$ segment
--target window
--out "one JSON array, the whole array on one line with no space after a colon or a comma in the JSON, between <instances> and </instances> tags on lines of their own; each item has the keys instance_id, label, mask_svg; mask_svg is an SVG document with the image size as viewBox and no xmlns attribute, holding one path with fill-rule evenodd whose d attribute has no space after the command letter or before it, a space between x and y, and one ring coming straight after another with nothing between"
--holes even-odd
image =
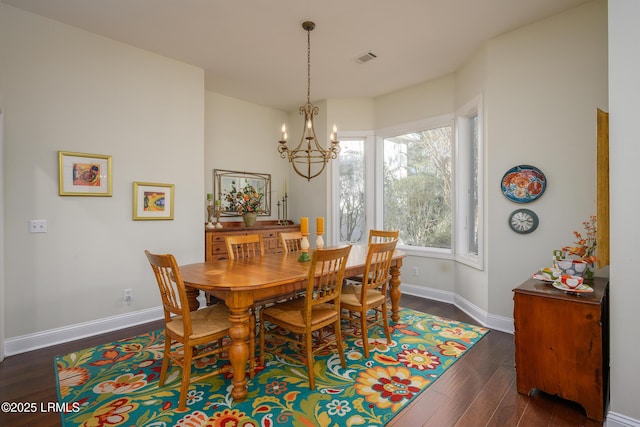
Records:
<instances>
[{"instance_id":1,"label":"window","mask_svg":"<svg viewBox=\"0 0 640 427\"><path fill-rule=\"evenodd\" d=\"M364 139L357 140L348 140L340 141L341 149L339 156L339 226L340 233L339 240L342 242L356 242L361 241L366 232L365 189Z\"/></svg>"},{"instance_id":2,"label":"window","mask_svg":"<svg viewBox=\"0 0 640 427\"><path fill-rule=\"evenodd\" d=\"M469 265L482 269L482 186L482 130L481 99L477 98L461 109L456 120L457 150L457 204L458 208L456 222L457 228L456 259Z\"/></svg>"},{"instance_id":3,"label":"window","mask_svg":"<svg viewBox=\"0 0 640 427\"><path fill-rule=\"evenodd\" d=\"M382 144L382 224L385 229L400 229L399 243L403 245L448 250L452 250L452 148L452 122L450 117L441 117L393 131L383 131Z\"/></svg>"},{"instance_id":4,"label":"window","mask_svg":"<svg viewBox=\"0 0 640 427\"><path fill-rule=\"evenodd\" d=\"M354 243L366 241L368 237L368 229L372 227L373 221L373 206L372 202L373 182L372 175L373 167L371 160L373 153L373 136L370 132L350 134L344 131L340 136L340 145L341 149L337 161L337 166L332 169L338 173L334 177L335 186L337 215L333 220L339 225L338 230L337 241L343 243Z\"/></svg>"}]
</instances>

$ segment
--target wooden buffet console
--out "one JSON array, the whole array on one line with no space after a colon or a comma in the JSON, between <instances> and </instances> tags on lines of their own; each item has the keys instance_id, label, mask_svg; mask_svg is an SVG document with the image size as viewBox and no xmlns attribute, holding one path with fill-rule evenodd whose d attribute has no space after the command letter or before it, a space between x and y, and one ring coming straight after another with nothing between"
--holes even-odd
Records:
<instances>
[{"instance_id":1,"label":"wooden buffet console","mask_svg":"<svg viewBox=\"0 0 640 427\"><path fill-rule=\"evenodd\" d=\"M595 291L590 293L568 294L544 282L530 278L514 290L515 357L517 388L519 393L529 395L533 388L580 404L585 410L587 417L602 422L608 399L609 363L609 333L608 278L596 278L587 282Z\"/></svg>"},{"instance_id":2,"label":"wooden buffet console","mask_svg":"<svg viewBox=\"0 0 640 427\"><path fill-rule=\"evenodd\" d=\"M280 233L285 232L300 231L300 226L290 221L285 225L278 225L278 221L257 221L253 227L246 227L242 221L236 222L222 222L223 228L215 229L209 229L205 228L205 261L222 259L228 257L225 242L225 236L233 235L262 234L265 253L282 253L283 249L280 240Z\"/></svg>"}]
</instances>

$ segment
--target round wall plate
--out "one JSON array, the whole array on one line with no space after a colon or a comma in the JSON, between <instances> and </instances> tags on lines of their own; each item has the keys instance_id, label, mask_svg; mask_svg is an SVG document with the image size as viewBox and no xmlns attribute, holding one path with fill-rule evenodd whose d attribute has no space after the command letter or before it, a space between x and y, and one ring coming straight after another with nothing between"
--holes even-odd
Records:
<instances>
[{"instance_id":1,"label":"round wall plate","mask_svg":"<svg viewBox=\"0 0 640 427\"><path fill-rule=\"evenodd\" d=\"M511 229L515 232L521 234L527 234L532 232L538 227L539 221L538 217L535 212L528 209L517 209L510 214L508 222Z\"/></svg>"},{"instance_id":2,"label":"round wall plate","mask_svg":"<svg viewBox=\"0 0 640 427\"><path fill-rule=\"evenodd\" d=\"M501 181L501 189L505 197L514 202L519 203L528 203L533 201L540 197L545 191L547 182L546 178L540 169L529 165L520 165L512 168L505 173Z\"/></svg>"}]
</instances>

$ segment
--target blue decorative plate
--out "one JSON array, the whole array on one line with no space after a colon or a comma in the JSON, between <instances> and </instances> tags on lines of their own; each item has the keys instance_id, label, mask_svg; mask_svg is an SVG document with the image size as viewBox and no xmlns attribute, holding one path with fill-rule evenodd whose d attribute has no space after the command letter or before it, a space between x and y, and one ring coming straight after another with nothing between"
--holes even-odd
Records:
<instances>
[{"instance_id":1,"label":"blue decorative plate","mask_svg":"<svg viewBox=\"0 0 640 427\"><path fill-rule=\"evenodd\" d=\"M501 188L504 195L510 200L519 203L528 203L537 199L543 194L546 188L546 179L544 175L538 168L527 165L520 165L512 168L505 173L501 181Z\"/></svg>"}]
</instances>

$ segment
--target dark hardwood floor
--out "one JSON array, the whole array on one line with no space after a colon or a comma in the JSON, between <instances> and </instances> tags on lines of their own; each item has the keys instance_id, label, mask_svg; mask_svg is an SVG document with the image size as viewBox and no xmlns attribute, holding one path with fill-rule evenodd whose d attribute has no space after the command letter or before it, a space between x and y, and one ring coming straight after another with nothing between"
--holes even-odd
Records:
<instances>
[{"instance_id":1,"label":"dark hardwood floor","mask_svg":"<svg viewBox=\"0 0 640 427\"><path fill-rule=\"evenodd\" d=\"M603 424L588 419L579 405L537 391L531 396L520 395L516 390L514 360L514 343L512 335L492 330L460 360L445 372L442 376L389 423L388 427L451 426L552 426L556 427L573 426L597 427ZM54 356L132 336L162 327L162 321L151 323L9 357L0 364L0 402L18 402L35 403L39 410L33 413L11 414L0 412L0 426L12 427L25 426L43 427L60 425L59 413L39 411L41 403L57 402L53 360ZM404 295L401 302L401 306L469 323L478 323L453 305Z\"/></svg>"}]
</instances>

